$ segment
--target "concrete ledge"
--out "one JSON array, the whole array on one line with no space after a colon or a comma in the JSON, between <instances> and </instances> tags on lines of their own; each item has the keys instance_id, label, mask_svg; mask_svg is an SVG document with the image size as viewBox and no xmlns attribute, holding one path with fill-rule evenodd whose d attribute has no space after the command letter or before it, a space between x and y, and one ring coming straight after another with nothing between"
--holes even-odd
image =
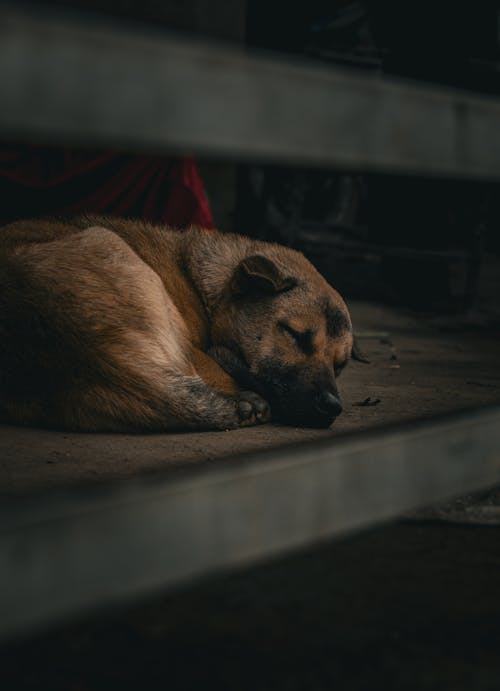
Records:
<instances>
[{"instance_id":1,"label":"concrete ledge","mask_svg":"<svg viewBox=\"0 0 500 691\"><path fill-rule=\"evenodd\" d=\"M231 469L199 472L196 477L172 482L137 483L104 490L75 491L44 498L5 501L0 508L0 635L20 632L98 605L115 602L185 582L225 569L237 567L395 517L402 513L457 494L479 490L500 481L500 407L393 431L366 434L357 439L338 439L239 458Z\"/></svg>"}]
</instances>

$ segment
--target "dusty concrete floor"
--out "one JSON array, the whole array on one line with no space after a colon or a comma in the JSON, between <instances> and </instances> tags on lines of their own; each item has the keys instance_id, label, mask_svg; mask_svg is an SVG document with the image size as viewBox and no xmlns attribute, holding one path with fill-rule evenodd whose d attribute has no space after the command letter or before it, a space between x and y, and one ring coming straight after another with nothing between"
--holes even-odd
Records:
<instances>
[{"instance_id":1,"label":"dusty concrete floor","mask_svg":"<svg viewBox=\"0 0 500 691\"><path fill-rule=\"evenodd\" d=\"M0 497L104 482L154 473L177 475L203 465L234 462L236 454L327 437L333 437L400 422L414 420L500 401L500 362L498 358L498 332L481 330L472 322L464 326L423 317L386 307L359 303L351 305L355 330L365 334L385 332L386 336L362 338L360 343L371 364L352 363L339 380L345 411L330 430L314 430L268 425L239 431L143 435L75 434L0 426ZM381 400L376 406L363 407L355 405L368 398Z\"/></svg>"}]
</instances>

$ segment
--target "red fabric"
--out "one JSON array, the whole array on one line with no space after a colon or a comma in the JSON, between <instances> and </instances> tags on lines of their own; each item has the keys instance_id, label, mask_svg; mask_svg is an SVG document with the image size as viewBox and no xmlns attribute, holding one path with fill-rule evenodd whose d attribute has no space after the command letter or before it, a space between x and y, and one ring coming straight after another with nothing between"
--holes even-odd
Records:
<instances>
[{"instance_id":1,"label":"red fabric","mask_svg":"<svg viewBox=\"0 0 500 691\"><path fill-rule=\"evenodd\" d=\"M177 158L156 156L126 155L106 151L102 152L54 149L46 147L3 147L0 151L0 221L5 222L16 219L45 215L70 215L87 212L143 218L181 228L194 224L213 229L214 223L201 178L195 162L191 157Z\"/></svg>"}]
</instances>

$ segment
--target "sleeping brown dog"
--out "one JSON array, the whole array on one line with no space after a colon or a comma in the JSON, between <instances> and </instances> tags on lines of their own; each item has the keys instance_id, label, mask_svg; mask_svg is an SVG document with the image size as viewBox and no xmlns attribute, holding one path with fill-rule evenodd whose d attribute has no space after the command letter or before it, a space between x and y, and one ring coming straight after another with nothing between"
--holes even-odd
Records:
<instances>
[{"instance_id":1,"label":"sleeping brown dog","mask_svg":"<svg viewBox=\"0 0 500 691\"><path fill-rule=\"evenodd\" d=\"M228 429L275 420L294 425L329 426L342 410L335 380L352 355L353 340L350 317L344 301L300 253L284 247L234 235L198 229L176 231L138 221L96 217L83 217L67 222L43 220L17 222L0 229L0 418L8 422L83 430L165 430L175 428Z\"/></svg>"}]
</instances>

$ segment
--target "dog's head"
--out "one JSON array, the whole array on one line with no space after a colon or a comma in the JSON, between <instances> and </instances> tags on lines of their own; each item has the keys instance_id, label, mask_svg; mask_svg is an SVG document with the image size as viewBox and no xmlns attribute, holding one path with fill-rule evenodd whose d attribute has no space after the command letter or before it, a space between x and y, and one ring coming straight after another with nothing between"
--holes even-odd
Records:
<instances>
[{"instance_id":1,"label":"dog's head","mask_svg":"<svg viewBox=\"0 0 500 691\"><path fill-rule=\"evenodd\" d=\"M247 256L236 266L222 301L213 314L213 334L214 342L225 346L238 355L249 375L254 388L270 403L273 419L293 425L327 427L343 411L335 381L351 357L353 342L351 321L346 305L340 296L320 275L302 254L275 245L265 252Z\"/></svg>"}]
</instances>

